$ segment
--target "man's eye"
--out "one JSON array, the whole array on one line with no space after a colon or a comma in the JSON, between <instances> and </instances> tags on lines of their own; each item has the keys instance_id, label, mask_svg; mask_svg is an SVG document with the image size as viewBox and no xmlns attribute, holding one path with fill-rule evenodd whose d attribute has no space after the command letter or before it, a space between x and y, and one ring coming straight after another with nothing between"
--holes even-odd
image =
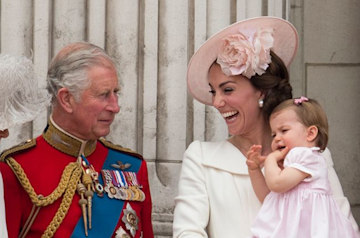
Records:
<instances>
[{"instance_id":1,"label":"man's eye","mask_svg":"<svg viewBox=\"0 0 360 238\"><path fill-rule=\"evenodd\" d=\"M108 97L110 93L108 92L104 92L100 94L99 93L99 97L103 98L107 98Z\"/></svg>"}]
</instances>

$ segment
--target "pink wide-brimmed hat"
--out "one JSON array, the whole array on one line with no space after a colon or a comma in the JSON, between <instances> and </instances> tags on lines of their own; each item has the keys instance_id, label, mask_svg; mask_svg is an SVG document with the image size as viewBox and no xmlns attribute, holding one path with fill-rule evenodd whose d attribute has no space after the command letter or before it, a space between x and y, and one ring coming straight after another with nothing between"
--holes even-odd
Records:
<instances>
[{"instance_id":1,"label":"pink wide-brimmed hat","mask_svg":"<svg viewBox=\"0 0 360 238\"><path fill-rule=\"evenodd\" d=\"M198 49L189 62L187 74L187 82L188 88L193 97L202 103L209 105L211 105L212 101L211 95L209 92L210 89L208 81L208 73L211 66L217 59L222 50L224 38L236 34L241 33L246 35L246 32L255 32L261 29L272 29L273 44L271 48L283 61L288 68L296 53L298 46L298 35L294 26L289 22L281 18L265 16L243 20L235 23L215 34L211 37Z\"/></svg>"}]
</instances>

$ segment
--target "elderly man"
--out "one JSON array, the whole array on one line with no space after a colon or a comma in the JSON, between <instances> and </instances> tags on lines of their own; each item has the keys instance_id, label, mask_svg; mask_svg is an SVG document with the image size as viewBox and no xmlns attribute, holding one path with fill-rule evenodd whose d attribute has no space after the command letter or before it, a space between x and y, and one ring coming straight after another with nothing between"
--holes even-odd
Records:
<instances>
[{"instance_id":1,"label":"elderly man","mask_svg":"<svg viewBox=\"0 0 360 238\"><path fill-rule=\"evenodd\" d=\"M41 136L2 153L1 157L7 164L1 163L0 168L4 178L4 193L9 237L144 237L153 237L151 218L151 200L146 163L139 154L111 143L102 138L110 133L110 126L119 110L118 99L119 84L114 62L101 48L85 42L77 42L64 47L51 62L48 74L48 89L52 97L52 113L47 126Z\"/></svg>"}]
</instances>

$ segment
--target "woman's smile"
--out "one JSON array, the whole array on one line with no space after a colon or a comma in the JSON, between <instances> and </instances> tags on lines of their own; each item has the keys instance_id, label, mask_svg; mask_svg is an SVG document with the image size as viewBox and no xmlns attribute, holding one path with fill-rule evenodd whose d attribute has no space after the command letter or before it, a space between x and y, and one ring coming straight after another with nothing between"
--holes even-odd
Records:
<instances>
[{"instance_id":1,"label":"woman's smile","mask_svg":"<svg viewBox=\"0 0 360 238\"><path fill-rule=\"evenodd\" d=\"M239 114L239 112L237 111L228 111L230 112L221 113L222 117L224 118L227 123L229 123L235 121L237 117Z\"/></svg>"}]
</instances>

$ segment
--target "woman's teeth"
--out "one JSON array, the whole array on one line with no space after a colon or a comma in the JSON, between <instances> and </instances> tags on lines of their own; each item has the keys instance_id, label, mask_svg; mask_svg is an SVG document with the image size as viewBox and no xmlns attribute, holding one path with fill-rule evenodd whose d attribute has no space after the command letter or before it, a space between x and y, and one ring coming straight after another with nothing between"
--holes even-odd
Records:
<instances>
[{"instance_id":1,"label":"woman's teeth","mask_svg":"<svg viewBox=\"0 0 360 238\"><path fill-rule=\"evenodd\" d=\"M232 112L228 112L222 113L223 118L227 118L232 116L238 113L237 111L230 111Z\"/></svg>"}]
</instances>

